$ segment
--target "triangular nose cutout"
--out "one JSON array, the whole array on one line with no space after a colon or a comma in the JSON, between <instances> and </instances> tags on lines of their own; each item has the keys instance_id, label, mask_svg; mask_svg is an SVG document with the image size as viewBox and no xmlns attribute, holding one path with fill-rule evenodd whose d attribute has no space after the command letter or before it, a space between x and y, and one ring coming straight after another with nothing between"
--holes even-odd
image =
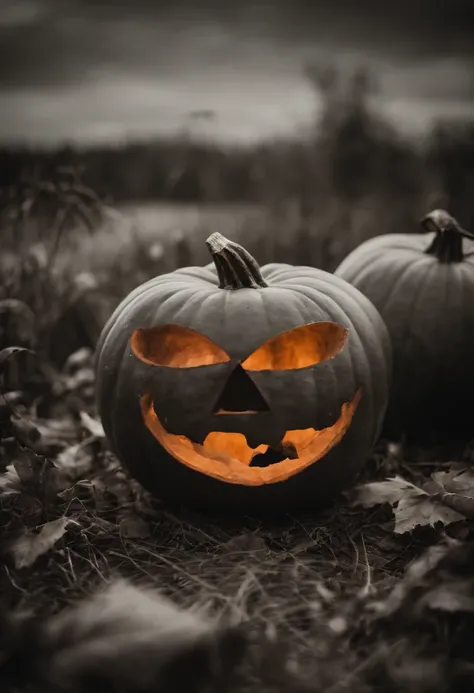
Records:
<instances>
[{"instance_id":1,"label":"triangular nose cutout","mask_svg":"<svg viewBox=\"0 0 474 693\"><path fill-rule=\"evenodd\" d=\"M214 408L214 413L236 413L269 411L269 407L253 381L239 363L232 372Z\"/></svg>"}]
</instances>

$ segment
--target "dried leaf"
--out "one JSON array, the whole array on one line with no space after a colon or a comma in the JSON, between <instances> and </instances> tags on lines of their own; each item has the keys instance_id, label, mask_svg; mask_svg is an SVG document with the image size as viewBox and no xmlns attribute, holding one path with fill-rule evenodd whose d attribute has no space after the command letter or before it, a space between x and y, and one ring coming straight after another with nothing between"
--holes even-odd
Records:
<instances>
[{"instance_id":1,"label":"dried leaf","mask_svg":"<svg viewBox=\"0 0 474 693\"><path fill-rule=\"evenodd\" d=\"M451 582L439 584L421 597L418 605L420 608L427 607L431 609L450 612L474 612L474 587L473 580L454 580Z\"/></svg>"},{"instance_id":2,"label":"dried leaf","mask_svg":"<svg viewBox=\"0 0 474 693\"><path fill-rule=\"evenodd\" d=\"M22 492L22 487L21 480L13 464L9 464L6 468L6 471L0 475L0 496L16 495Z\"/></svg>"},{"instance_id":3,"label":"dried leaf","mask_svg":"<svg viewBox=\"0 0 474 693\"><path fill-rule=\"evenodd\" d=\"M84 444L84 441L70 446L61 451L57 456L54 463L58 470L68 471L71 479L75 477L77 478L92 470L94 459L93 448L90 443Z\"/></svg>"},{"instance_id":4,"label":"dried leaf","mask_svg":"<svg viewBox=\"0 0 474 693\"><path fill-rule=\"evenodd\" d=\"M449 471L440 471L436 472L431 475L432 480L442 486L447 492L459 493L471 491L474 494L474 472L470 469L466 469L466 467L457 463L453 463Z\"/></svg>"},{"instance_id":5,"label":"dried leaf","mask_svg":"<svg viewBox=\"0 0 474 693\"><path fill-rule=\"evenodd\" d=\"M228 690L228 677L244 657L247 640L239 628L221 625L204 614L182 609L153 590L139 589L124 581L119 581L54 616L46 625L49 658L44 665L50 690L52 681L54 690L84 690L83 681L100 681L100 690L155 691L221 691Z\"/></svg>"},{"instance_id":6,"label":"dried leaf","mask_svg":"<svg viewBox=\"0 0 474 693\"><path fill-rule=\"evenodd\" d=\"M82 425L93 437L100 438L105 438L105 433L103 428L101 422L97 420L90 416L87 412L81 411L80 416Z\"/></svg>"},{"instance_id":7,"label":"dried leaf","mask_svg":"<svg viewBox=\"0 0 474 693\"><path fill-rule=\"evenodd\" d=\"M41 530L37 533L27 533L19 537L10 547L10 551L17 569L21 569L32 566L38 558L48 552L64 535L70 525L75 525L79 524L70 518L63 517L56 520L48 522L42 526Z\"/></svg>"},{"instance_id":8,"label":"dried leaf","mask_svg":"<svg viewBox=\"0 0 474 693\"><path fill-rule=\"evenodd\" d=\"M417 526L433 526L439 522L445 525L464 519L460 513L426 495L425 497L420 496L403 498L399 502L396 508L394 508L395 522L394 533L401 534L411 531Z\"/></svg>"},{"instance_id":9,"label":"dried leaf","mask_svg":"<svg viewBox=\"0 0 474 693\"><path fill-rule=\"evenodd\" d=\"M119 505L123 507L130 503L133 499L133 488L125 474L120 471L122 470L116 471L115 470L110 473L103 475L101 480L105 488L105 492L114 498Z\"/></svg>"},{"instance_id":10,"label":"dried leaf","mask_svg":"<svg viewBox=\"0 0 474 693\"><path fill-rule=\"evenodd\" d=\"M67 373L76 372L80 369L89 366L93 359L93 354L92 350L88 347L82 347L76 351L71 354L67 359L63 369Z\"/></svg>"},{"instance_id":11,"label":"dried leaf","mask_svg":"<svg viewBox=\"0 0 474 693\"><path fill-rule=\"evenodd\" d=\"M399 476L381 482L373 482L360 486L355 490L353 504L371 507L378 504L388 503L394 507L395 524L394 532L400 534L412 531L417 526L433 526L439 522L445 525L464 519L464 516L452 507L442 502L438 494L432 495L426 490L418 487Z\"/></svg>"},{"instance_id":12,"label":"dried leaf","mask_svg":"<svg viewBox=\"0 0 474 693\"><path fill-rule=\"evenodd\" d=\"M69 481L53 464L50 460L38 455L32 450L28 448L20 448L12 463L6 467L6 471L0 475L0 494L5 496L25 493L34 496L40 491L42 499L56 493L66 487Z\"/></svg>"},{"instance_id":13,"label":"dried leaf","mask_svg":"<svg viewBox=\"0 0 474 693\"><path fill-rule=\"evenodd\" d=\"M408 494L412 497L424 496L428 495L424 491L408 481L397 475L393 478L380 482L373 482L365 484L356 488L353 496L355 505L361 505L365 507L372 507L379 504L387 503L394 504L402 499Z\"/></svg>"},{"instance_id":14,"label":"dried leaf","mask_svg":"<svg viewBox=\"0 0 474 693\"><path fill-rule=\"evenodd\" d=\"M45 466L49 463L43 458L37 455L34 451L29 448L24 447L20 447L16 457L13 461L13 465L23 486L27 487L38 483L39 482Z\"/></svg>"},{"instance_id":15,"label":"dried leaf","mask_svg":"<svg viewBox=\"0 0 474 693\"><path fill-rule=\"evenodd\" d=\"M74 420L69 416L65 416L60 418L41 419L37 418L34 422L41 434L43 441L47 444L67 444L77 439L77 432Z\"/></svg>"},{"instance_id":16,"label":"dried leaf","mask_svg":"<svg viewBox=\"0 0 474 693\"><path fill-rule=\"evenodd\" d=\"M33 445L41 439L41 434L37 427L26 418L15 416L11 416L11 424L13 433L19 442L24 445Z\"/></svg>"},{"instance_id":17,"label":"dried leaf","mask_svg":"<svg viewBox=\"0 0 474 693\"><path fill-rule=\"evenodd\" d=\"M399 609L405 598L412 588L416 587L430 571L437 567L440 562L449 552L454 547L458 547L458 542L449 538L445 538L443 542L430 547L417 559L412 562L407 569L403 578L399 580L393 589L383 601L376 601L371 604L371 608L380 615L385 617Z\"/></svg>"},{"instance_id":18,"label":"dried leaf","mask_svg":"<svg viewBox=\"0 0 474 693\"><path fill-rule=\"evenodd\" d=\"M74 392L79 390L85 386L88 386L94 382L94 372L92 368L86 367L88 368L82 368L76 371L73 375L65 376L62 381L63 384L67 391Z\"/></svg>"},{"instance_id":19,"label":"dried leaf","mask_svg":"<svg viewBox=\"0 0 474 693\"><path fill-rule=\"evenodd\" d=\"M58 419L45 419L28 416L12 417L12 424L13 430L19 442L24 445L32 448L38 453L46 455L53 454L67 445L71 442L77 439L77 429L71 417L65 417Z\"/></svg>"},{"instance_id":20,"label":"dried leaf","mask_svg":"<svg viewBox=\"0 0 474 693\"><path fill-rule=\"evenodd\" d=\"M406 574L404 580L414 584L426 575L437 566L444 557L451 551L459 546L459 542L448 537L444 537L443 541L430 547L424 551L420 557L412 561L406 570Z\"/></svg>"},{"instance_id":21,"label":"dried leaf","mask_svg":"<svg viewBox=\"0 0 474 693\"><path fill-rule=\"evenodd\" d=\"M448 472L437 472L433 474L427 490L431 490L433 494L437 493L444 504L459 512L467 518L474 519L474 473L470 470L453 470Z\"/></svg>"}]
</instances>

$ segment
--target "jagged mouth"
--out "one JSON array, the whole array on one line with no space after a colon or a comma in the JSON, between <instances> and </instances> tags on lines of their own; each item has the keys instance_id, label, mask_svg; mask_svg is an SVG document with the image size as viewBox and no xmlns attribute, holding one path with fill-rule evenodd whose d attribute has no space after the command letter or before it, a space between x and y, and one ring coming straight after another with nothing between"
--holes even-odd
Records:
<instances>
[{"instance_id":1,"label":"jagged mouth","mask_svg":"<svg viewBox=\"0 0 474 693\"><path fill-rule=\"evenodd\" d=\"M277 450L265 444L252 448L243 433L213 431L208 434L202 444L194 442L184 435L175 435L166 431L154 409L153 398L149 393L144 395L139 399L144 423L157 441L172 457L182 464L194 470L223 482L248 486L257 486L285 481L325 457L331 449L341 441L350 426L362 395L360 388L351 400L343 404L337 421L331 426L319 430L312 428L286 431ZM251 410L235 412L220 409L214 413L225 415L249 413L258 414L259 412ZM272 455L277 459L272 462Z\"/></svg>"}]
</instances>

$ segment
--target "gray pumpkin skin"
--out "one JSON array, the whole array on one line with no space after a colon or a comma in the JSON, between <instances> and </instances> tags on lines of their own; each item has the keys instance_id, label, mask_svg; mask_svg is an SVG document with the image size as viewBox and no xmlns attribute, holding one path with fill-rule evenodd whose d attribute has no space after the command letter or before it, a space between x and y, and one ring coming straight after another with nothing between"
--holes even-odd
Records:
<instances>
[{"instance_id":1,"label":"gray pumpkin skin","mask_svg":"<svg viewBox=\"0 0 474 693\"><path fill-rule=\"evenodd\" d=\"M103 426L113 451L139 482L159 497L202 510L227 511L257 515L316 507L331 500L336 493L349 484L365 461L379 433L387 404L391 362L388 333L377 311L362 294L339 278L314 268L272 264L261 269L268 286L264 288L221 289L216 271L207 267L190 267L157 277L137 288L119 305L104 328L97 347L96 363L97 403ZM333 424L339 416L341 404L351 399L362 386L362 398L345 437L323 459L286 481L253 487L223 482L191 469L177 461L164 450L143 423L138 400L143 393L152 393L156 412L168 431L185 435L200 443L211 430L235 430L245 433L250 444L278 442L285 429L322 428ZM296 371L251 372L251 377L270 405L271 411L253 415L215 416L212 410L234 367L268 339L284 331L315 321L333 321L350 330L343 351L331 360ZM198 331L226 350L232 359L230 363L182 369L151 366L140 361L130 348L130 337L134 329L169 324L178 323Z\"/></svg>"},{"instance_id":2,"label":"gray pumpkin skin","mask_svg":"<svg viewBox=\"0 0 474 693\"><path fill-rule=\"evenodd\" d=\"M391 338L393 357L393 377L389 404L383 430L384 434L395 441L404 437L409 441L429 445L455 440L468 440L474 437L474 299L474 256L466 256L460 261L444 261L437 256L426 252L435 241L436 234L390 234L371 239L362 244L346 257L334 273L352 284L368 297L378 310L386 324Z\"/></svg>"}]
</instances>

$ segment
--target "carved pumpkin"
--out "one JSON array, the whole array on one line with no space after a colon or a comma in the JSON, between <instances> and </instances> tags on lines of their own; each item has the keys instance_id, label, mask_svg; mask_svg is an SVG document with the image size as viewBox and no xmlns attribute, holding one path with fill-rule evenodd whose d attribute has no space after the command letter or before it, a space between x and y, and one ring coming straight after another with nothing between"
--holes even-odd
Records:
<instances>
[{"instance_id":1,"label":"carved pumpkin","mask_svg":"<svg viewBox=\"0 0 474 693\"><path fill-rule=\"evenodd\" d=\"M392 341L394 365L392 390L384 430L390 438L398 439L404 434L408 440L425 444L473 437L474 387L474 262L472 242L467 254L463 248L463 236L472 239L474 235L462 229L454 218L442 210L434 210L421 222L425 232L420 234L390 234L368 240L353 251L341 264L335 274L351 283L366 295L378 309L388 328Z\"/></svg>"},{"instance_id":2,"label":"carved pumpkin","mask_svg":"<svg viewBox=\"0 0 474 693\"><path fill-rule=\"evenodd\" d=\"M389 334L376 310L362 294L344 281L314 268L272 264L261 268L245 249L216 233L207 240L215 268L190 267L157 277L136 289L120 304L103 330L97 349L97 402L103 425L114 452L143 485L160 496L205 509L234 509L259 513L315 505L328 500L353 479L378 435L387 403L390 362Z\"/></svg>"}]
</instances>

